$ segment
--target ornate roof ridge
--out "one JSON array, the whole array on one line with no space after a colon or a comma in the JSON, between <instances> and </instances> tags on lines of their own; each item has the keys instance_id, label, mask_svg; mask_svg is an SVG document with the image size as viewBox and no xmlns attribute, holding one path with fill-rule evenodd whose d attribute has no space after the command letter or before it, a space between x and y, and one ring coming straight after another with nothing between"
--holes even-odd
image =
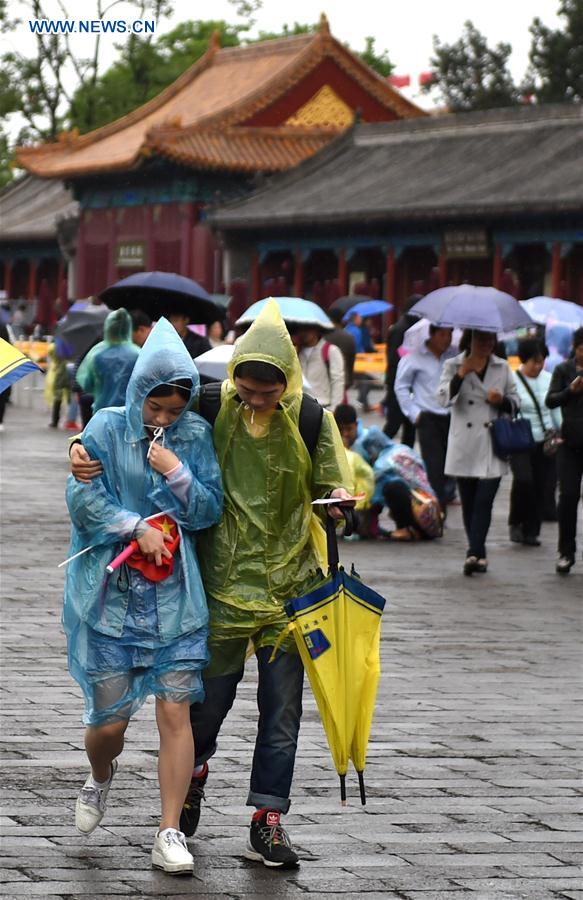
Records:
<instances>
[{"instance_id":1,"label":"ornate roof ridge","mask_svg":"<svg viewBox=\"0 0 583 900\"><path fill-rule=\"evenodd\" d=\"M52 153L63 150L63 143L69 143L72 148L79 149L111 135L141 120L164 105L211 64L218 51L212 39L206 52L170 85L153 98L134 110L108 124L82 135L73 137L68 133L64 133L57 142L43 144L30 147L25 146L18 148L18 158L24 161L29 156L40 156L46 153Z\"/></svg>"},{"instance_id":2,"label":"ornate roof ridge","mask_svg":"<svg viewBox=\"0 0 583 900\"><path fill-rule=\"evenodd\" d=\"M221 48L217 55L216 64L220 64L223 61L230 61L233 57L242 56L250 59L254 56L273 55L278 52L283 52L287 50L293 50L295 45L310 44L318 37L317 33L308 33L297 35L290 35L286 37L239 45L240 46Z\"/></svg>"}]
</instances>

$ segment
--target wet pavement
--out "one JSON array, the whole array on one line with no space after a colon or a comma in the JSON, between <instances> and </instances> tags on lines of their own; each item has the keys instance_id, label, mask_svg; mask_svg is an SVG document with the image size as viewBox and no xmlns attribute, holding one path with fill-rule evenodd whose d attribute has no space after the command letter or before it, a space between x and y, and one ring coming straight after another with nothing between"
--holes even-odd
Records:
<instances>
[{"instance_id":1,"label":"wet pavement","mask_svg":"<svg viewBox=\"0 0 583 900\"><path fill-rule=\"evenodd\" d=\"M465 579L461 573L464 545L459 507L452 508L443 540L413 545L344 542L341 557L389 600L383 622L381 683L366 772L368 804L360 807L356 777L348 777L349 803L340 806L337 779L308 687L291 808L285 822L302 858L299 870L279 873L243 860L250 811L244 806L256 725L254 665L251 661L212 763L200 828L192 845L196 865L194 878L173 878L151 869L149 857L159 809L156 775L157 733L150 701L132 722L103 825L86 839L76 833L73 821L75 797L87 774L79 691L68 674L60 617L63 571L56 566L67 554L68 527L62 489L68 469L65 432L47 429L48 413L9 406L0 443L2 498L2 676L0 682L2 761L0 894L9 898L203 897L244 898L321 896L413 900L490 900L566 898L583 900L581 872L581 733L583 563L580 559L567 579L554 575L556 525L545 524L542 548L526 548L507 541L507 482L497 502L489 550L489 574Z\"/></svg>"}]
</instances>

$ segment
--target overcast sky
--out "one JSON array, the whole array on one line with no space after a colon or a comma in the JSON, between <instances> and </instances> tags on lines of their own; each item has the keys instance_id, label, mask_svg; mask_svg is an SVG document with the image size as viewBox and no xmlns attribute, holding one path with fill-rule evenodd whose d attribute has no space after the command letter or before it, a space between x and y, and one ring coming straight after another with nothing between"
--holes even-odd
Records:
<instances>
[{"instance_id":1,"label":"overcast sky","mask_svg":"<svg viewBox=\"0 0 583 900\"><path fill-rule=\"evenodd\" d=\"M364 49L366 36L375 36L378 51L388 50L390 58L396 67L395 74L409 74L415 81L420 72L427 70L432 50L432 36L437 35L442 43L451 43L460 36L465 21L470 18L492 45L504 40L512 45L511 69L516 81L521 79L527 66L530 37L528 29L533 18L538 15L549 27L557 27L561 22L556 16L559 0L448 0L401 0L349 0L322 0L318 5L312 0L295 0L290 5L277 0L264 0L262 10L257 13L254 32L280 30L284 23L312 23L324 11L328 17L333 34L356 50ZM168 31L181 21L199 18L225 19L230 22L242 22L229 0L213 0L212 4L180 0L174 0L175 12L171 19L158 23L157 34ZM34 41L26 20L11 34L0 38L0 48L22 49L27 46L34 52ZM105 34L102 38L102 67L107 68L117 55L114 45L118 38ZM69 0L64 0L64 5L71 10L71 19L76 15L90 18L94 3L76 4ZM125 3L112 9L111 16L131 20L134 16ZM89 39L75 37L73 43L76 52L90 53ZM56 0L45 0L47 15L62 17ZM426 106L429 102L426 97L418 98L412 88L407 94ZM22 14L16 1L8 4L18 16Z\"/></svg>"}]
</instances>

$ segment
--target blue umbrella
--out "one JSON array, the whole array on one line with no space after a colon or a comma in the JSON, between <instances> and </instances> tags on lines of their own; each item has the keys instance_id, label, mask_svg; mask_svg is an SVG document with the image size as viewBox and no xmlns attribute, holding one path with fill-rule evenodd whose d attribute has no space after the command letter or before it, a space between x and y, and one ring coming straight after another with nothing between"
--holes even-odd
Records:
<instances>
[{"instance_id":1,"label":"blue umbrella","mask_svg":"<svg viewBox=\"0 0 583 900\"><path fill-rule=\"evenodd\" d=\"M236 326L251 324L262 310L269 299L274 299L278 305L283 319L287 323L295 325L312 325L327 330L331 330L335 327L324 311L316 303L300 298L286 297L264 298L252 304L236 322Z\"/></svg>"},{"instance_id":2,"label":"blue umbrella","mask_svg":"<svg viewBox=\"0 0 583 900\"><path fill-rule=\"evenodd\" d=\"M538 296L521 302L521 305L535 323L547 326L565 326L573 331L583 325L583 307L569 301L543 296Z\"/></svg>"},{"instance_id":3,"label":"blue umbrella","mask_svg":"<svg viewBox=\"0 0 583 900\"><path fill-rule=\"evenodd\" d=\"M483 287L466 284L450 286L432 291L409 309L411 314L426 318L439 327L472 329L495 333L511 331L518 328L532 326L533 322L529 316L512 296L492 287Z\"/></svg>"},{"instance_id":4,"label":"blue umbrella","mask_svg":"<svg viewBox=\"0 0 583 900\"><path fill-rule=\"evenodd\" d=\"M192 323L203 324L210 324L223 316L223 310L214 303L211 297L202 286L193 280L174 273L162 272L140 272L125 278L104 290L100 296L104 303L111 309L125 308L129 310L140 309L154 319L174 313L182 313L189 316Z\"/></svg>"},{"instance_id":5,"label":"blue umbrella","mask_svg":"<svg viewBox=\"0 0 583 900\"><path fill-rule=\"evenodd\" d=\"M364 318L386 313L393 309L393 305L387 302L379 300L368 300L357 303L347 311L343 317L344 322L348 321L353 314L358 314Z\"/></svg>"}]
</instances>

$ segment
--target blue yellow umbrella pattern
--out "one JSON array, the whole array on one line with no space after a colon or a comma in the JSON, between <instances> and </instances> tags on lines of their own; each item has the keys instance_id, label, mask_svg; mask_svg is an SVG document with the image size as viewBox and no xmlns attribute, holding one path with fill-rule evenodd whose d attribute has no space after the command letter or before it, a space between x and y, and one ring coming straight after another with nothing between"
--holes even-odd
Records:
<instances>
[{"instance_id":1,"label":"blue yellow umbrella pattern","mask_svg":"<svg viewBox=\"0 0 583 900\"><path fill-rule=\"evenodd\" d=\"M41 369L30 358L26 356L19 350L8 342L0 338L0 394L6 390L19 379L31 373Z\"/></svg>"}]
</instances>

